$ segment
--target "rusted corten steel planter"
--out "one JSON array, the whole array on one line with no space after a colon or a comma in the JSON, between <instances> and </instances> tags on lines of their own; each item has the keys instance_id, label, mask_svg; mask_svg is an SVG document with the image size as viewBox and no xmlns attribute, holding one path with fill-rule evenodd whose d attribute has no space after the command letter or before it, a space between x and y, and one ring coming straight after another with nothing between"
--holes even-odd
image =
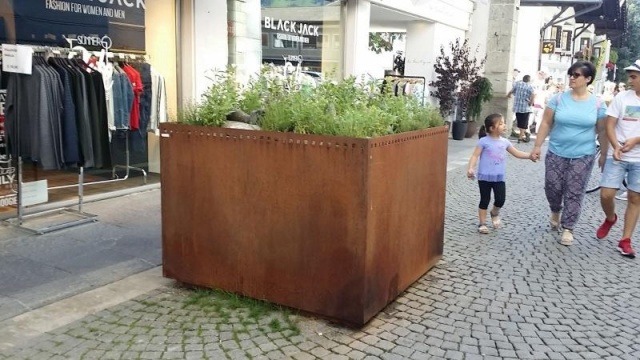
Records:
<instances>
[{"instance_id":1,"label":"rusted corten steel planter","mask_svg":"<svg viewBox=\"0 0 640 360\"><path fill-rule=\"evenodd\" d=\"M318 314L352 326L362 326L437 263L443 251L446 173L448 132L446 126L371 139L364 139L190 126L178 124L162 124L161 129L163 268L164 276L189 284L223 289Z\"/></svg>"}]
</instances>

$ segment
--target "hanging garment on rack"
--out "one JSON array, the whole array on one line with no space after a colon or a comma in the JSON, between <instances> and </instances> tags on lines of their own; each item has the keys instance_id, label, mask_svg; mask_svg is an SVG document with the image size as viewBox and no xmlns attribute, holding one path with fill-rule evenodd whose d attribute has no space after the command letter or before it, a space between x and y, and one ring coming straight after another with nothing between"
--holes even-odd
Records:
<instances>
[{"instance_id":1,"label":"hanging garment on rack","mask_svg":"<svg viewBox=\"0 0 640 360\"><path fill-rule=\"evenodd\" d=\"M43 164L51 164L51 168L61 168L64 164L64 157L62 132L63 86L59 74L47 64L45 60L40 58L41 64L36 66L36 70L38 70L42 73L41 85L46 88L40 91L44 96L41 100L41 106L50 107L48 111L50 124L41 124L40 138L41 146L45 147L41 151L40 160ZM54 87L47 89L46 87Z\"/></svg>"},{"instance_id":2,"label":"hanging garment on rack","mask_svg":"<svg viewBox=\"0 0 640 360\"><path fill-rule=\"evenodd\" d=\"M67 166L102 167L111 167L111 156L106 96L102 74L92 70L81 60L52 57L45 61L43 57L34 56L33 75L29 76L25 75L13 74L8 85L8 99L7 103L10 134L13 154L40 163L44 170L59 169Z\"/></svg>"},{"instance_id":3,"label":"hanging garment on rack","mask_svg":"<svg viewBox=\"0 0 640 360\"><path fill-rule=\"evenodd\" d=\"M138 130L140 127L140 98L143 91L144 90L140 74L132 67L126 63L121 69L125 72L129 79L133 90L134 97L133 101L133 105L130 116L129 127L132 130Z\"/></svg>"},{"instance_id":4,"label":"hanging garment on rack","mask_svg":"<svg viewBox=\"0 0 640 360\"><path fill-rule=\"evenodd\" d=\"M129 129L130 123L131 110L133 105L134 95L133 88L126 74L124 74L119 66L114 66L116 70L113 76L114 119L114 129Z\"/></svg>"},{"instance_id":5,"label":"hanging garment on rack","mask_svg":"<svg viewBox=\"0 0 640 360\"><path fill-rule=\"evenodd\" d=\"M144 63L135 63L131 66L139 73L143 90L140 96L140 112L139 129L142 131L147 131L149 127L152 98L152 81L151 68L150 64L142 62Z\"/></svg>"},{"instance_id":6,"label":"hanging garment on rack","mask_svg":"<svg viewBox=\"0 0 640 360\"><path fill-rule=\"evenodd\" d=\"M62 115L62 83L57 73L48 70L34 58L31 75L15 74L9 74L7 86L6 113L5 123L10 151L13 157L21 156L25 159L39 162L44 169L59 169L64 165L62 150L62 137L60 124Z\"/></svg>"},{"instance_id":7,"label":"hanging garment on rack","mask_svg":"<svg viewBox=\"0 0 640 360\"><path fill-rule=\"evenodd\" d=\"M151 66L152 86L152 98L150 119L149 126L149 131L157 131L159 128L159 124L167 121L167 102L166 85L164 77Z\"/></svg>"},{"instance_id":8,"label":"hanging garment on rack","mask_svg":"<svg viewBox=\"0 0 640 360\"><path fill-rule=\"evenodd\" d=\"M67 166L75 166L79 165L87 167L94 167L94 159L90 127L91 128L89 102L86 95L87 90L85 79L83 75L82 63L72 59L53 57L48 58L48 64L59 72L64 72L69 78L69 82L63 81L64 93L63 112L65 113L63 120L63 149L68 149L64 153L64 161Z\"/></svg>"},{"instance_id":9,"label":"hanging garment on rack","mask_svg":"<svg viewBox=\"0 0 640 360\"><path fill-rule=\"evenodd\" d=\"M93 151L93 145L90 118L90 103L87 95L87 86L85 77L80 69L72 65L74 62L69 62L69 68L75 80L75 93L77 114L76 119L78 130L78 135L80 154L80 165L89 168L95 166Z\"/></svg>"},{"instance_id":10,"label":"hanging garment on rack","mask_svg":"<svg viewBox=\"0 0 640 360\"><path fill-rule=\"evenodd\" d=\"M94 152L95 166L97 168L111 168L110 137L110 132L108 126L108 121L106 97L105 93L104 84L101 73L97 72L94 72L90 74L94 88L92 92L95 93L96 106L95 111L95 117L93 118L92 131L93 148Z\"/></svg>"},{"instance_id":11,"label":"hanging garment on rack","mask_svg":"<svg viewBox=\"0 0 640 360\"><path fill-rule=\"evenodd\" d=\"M115 70L113 64L106 62L100 62L98 66L98 71L102 74L102 78L105 91L106 106L107 112L107 117L108 129L115 130L115 111L113 90L114 82L113 76ZM109 136L110 138L110 131Z\"/></svg>"},{"instance_id":12,"label":"hanging garment on rack","mask_svg":"<svg viewBox=\"0 0 640 360\"><path fill-rule=\"evenodd\" d=\"M80 162L80 155L78 141L78 132L76 120L76 107L74 101L74 97L72 83L73 79L69 72L62 67L62 64L58 63L53 57L47 61L60 76L63 90L62 97L62 130L64 162L67 164L76 164Z\"/></svg>"}]
</instances>

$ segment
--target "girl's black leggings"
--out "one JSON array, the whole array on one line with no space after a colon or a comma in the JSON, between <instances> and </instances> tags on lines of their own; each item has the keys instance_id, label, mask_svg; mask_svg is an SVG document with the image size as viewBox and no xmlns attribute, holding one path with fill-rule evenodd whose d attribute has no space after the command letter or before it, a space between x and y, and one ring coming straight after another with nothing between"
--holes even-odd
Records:
<instances>
[{"instance_id":1,"label":"girl's black leggings","mask_svg":"<svg viewBox=\"0 0 640 360\"><path fill-rule=\"evenodd\" d=\"M506 186L505 182L478 181L480 193L480 201L479 208L484 210L488 209L489 204L491 199L491 192L493 189L494 199L494 206L500 209L504 205L506 197Z\"/></svg>"}]
</instances>

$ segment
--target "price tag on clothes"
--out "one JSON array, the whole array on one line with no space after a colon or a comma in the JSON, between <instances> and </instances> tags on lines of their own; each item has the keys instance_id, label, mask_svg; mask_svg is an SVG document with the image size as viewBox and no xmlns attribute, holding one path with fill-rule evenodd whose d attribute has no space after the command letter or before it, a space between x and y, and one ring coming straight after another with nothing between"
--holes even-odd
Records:
<instances>
[{"instance_id":1,"label":"price tag on clothes","mask_svg":"<svg viewBox=\"0 0 640 360\"><path fill-rule=\"evenodd\" d=\"M31 47L19 45L6 44L2 44L2 67L3 71L8 72L25 74L32 75L32 61L33 51Z\"/></svg>"}]
</instances>

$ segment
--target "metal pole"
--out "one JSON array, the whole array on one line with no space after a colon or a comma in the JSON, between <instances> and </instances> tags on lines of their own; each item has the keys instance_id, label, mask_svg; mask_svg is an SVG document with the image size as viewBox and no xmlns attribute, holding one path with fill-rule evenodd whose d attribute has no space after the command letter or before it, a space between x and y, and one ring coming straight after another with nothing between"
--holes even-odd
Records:
<instances>
[{"instance_id":1,"label":"metal pole","mask_svg":"<svg viewBox=\"0 0 640 360\"><path fill-rule=\"evenodd\" d=\"M21 156L18 156L17 165L18 169L17 192L17 209L18 225L22 225L23 212L22 189L23 176L22 171L22 160Z\"/></svg>"},{"instance_id":2,"label":"metal pole","mask_svg":"<svg viewBox=\"0 0 640 360\"><path fill-rule=\"evenodd\" d=\"M83 200L83 186L84 174L84 170L83 166L80 166L79 175L78 195L79 199L78 211L82 214Z\"/></svg>"}]
</instances>

